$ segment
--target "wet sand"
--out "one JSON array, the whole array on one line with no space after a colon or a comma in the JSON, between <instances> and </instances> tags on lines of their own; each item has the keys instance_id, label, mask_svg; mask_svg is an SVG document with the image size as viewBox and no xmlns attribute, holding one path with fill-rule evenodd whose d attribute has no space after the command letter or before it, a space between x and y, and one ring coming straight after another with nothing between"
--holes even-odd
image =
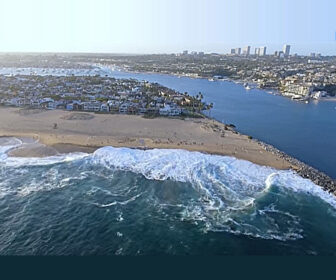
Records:
<instances>
[{"instance_id":1,"label":"wet sand","mask_svg":"<svg viewBox=\"0 0 336 280\"><path fill-rule=\"evenodd\" d=\"M39 157L55 155L59 153L80 152L92 152L96 149L103 146L125 147L145 149L158 148L179 149L231 156L241 159L247 160L260 165L270 166L279 169L296 169L297 167L285 159L270 151L266 151L264 147L257 142L232 130L221 123L207 119L179 119L163 118L147 119L140 116L101 114L74 112L69 112L60 110L48 111L0 107L0 136L10 136L30 138L35 140L9 152L11 156L26 157Z\"/></svg>"}]
</instances>

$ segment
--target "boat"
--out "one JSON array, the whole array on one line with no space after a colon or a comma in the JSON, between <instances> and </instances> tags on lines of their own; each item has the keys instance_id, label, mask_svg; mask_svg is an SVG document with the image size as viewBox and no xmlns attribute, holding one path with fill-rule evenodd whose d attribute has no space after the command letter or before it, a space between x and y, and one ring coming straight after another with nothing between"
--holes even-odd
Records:
<instances>
[{"instance_id":1,"label":"boat","mask_svg":"<svg viewBox=\"0 0 336 280\"><path fill-rule=\"evenodd\" d=\"M244 86L246 90L250 90L251 88L248 83L244 83Z\"/></svg>"}]
</instances>

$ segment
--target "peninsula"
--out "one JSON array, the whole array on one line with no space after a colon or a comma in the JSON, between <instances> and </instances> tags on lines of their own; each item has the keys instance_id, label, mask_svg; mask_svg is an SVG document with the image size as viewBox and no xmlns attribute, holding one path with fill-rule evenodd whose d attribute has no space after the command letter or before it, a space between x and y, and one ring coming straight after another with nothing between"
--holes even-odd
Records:
<instances>
[{"instance_id":1,"label":"peninsula","mask_svg":"<svg viewBox=\"0 0 336 280\"><path fill-rule=\"evenodd\" d=\"M231 127L216 121L205 118L201 119L156 118L150 119L135 115L107 114L98 114L86 112L69 112L61 110L50 110L7 108L3 106L0 110L0 136L28 137L37 140L39 144L29 143L18 149L11 152L11 155L32 157L49 156L59 153L72 152L91 152L100 147L105 146L140 148L158 148L179 149L231 156L253 162L260 165L270 166L279 169L297 168L287 161L266 150L257 142L244 135L235 132Z\"/></svg>"},{"instance_id":2,"label":"peninsula","mask_svg":"<svg viewBox=\"0 0 336 280\"><path fill-rule=\"evenodd\" d=\"M168 118L162 117L149 119L138 115L100 114L89 112L70 112L62 110L52 110L0 107L0 137L12 136L21 138L25 144L11 151L8 155L19 157L43 157L72 152L86 152L90 153L103 146L124 147L143 149L181 149L225 156L230 156L257 164L283 170L292 169L303 177L308 178L327 191L336 195L336 183L330 177L303 163L279 151L271 146L235 131L233 127L208 118Z\"/></svg>"}]
</instances>

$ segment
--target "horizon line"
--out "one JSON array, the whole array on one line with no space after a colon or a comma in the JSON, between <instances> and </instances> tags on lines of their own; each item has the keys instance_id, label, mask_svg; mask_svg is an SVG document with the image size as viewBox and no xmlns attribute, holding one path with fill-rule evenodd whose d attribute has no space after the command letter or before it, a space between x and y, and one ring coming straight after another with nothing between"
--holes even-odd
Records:
<instances>
[{"instance_id":1,"label":"horizon line","mask_svg":"<svg viewBox=\"0 0 336 280\"><path fill-rule=\"evenodd\" d=\"M131 52L104 52L96 51L98 52L80 51L0 51L0 55L7 54L54 54L52 55L59 54L80 54L113 55L135 55L133 56L142 55L165 55L182 54L184 50L188 49L185 49L179 52L145 52L141 53ZM200 52L204 52L205 55L209 55L214 54L226 56L226 55L233 56L228 52L226 53L214 52L195 51L198 53ZM307 54L307 55L303 54L296 53L289 55L292 56L295 54L298 56L301 56L306 57L311 55ZM323 55L323 53L319 53L324 57L332 57L336 56L336 54L328 55ZM274 56L274 53L269 53L265 55L263 56ZM191 55L192 50L188 50L189 51L188 55ZM251 54L247 56L256 56L255 54ZM243 56L241 57L245 56L241 54L242 55L235 55L238 56ZM310 52L313 53L317 53L315 52Z\"/></svg>"}]
</instances>

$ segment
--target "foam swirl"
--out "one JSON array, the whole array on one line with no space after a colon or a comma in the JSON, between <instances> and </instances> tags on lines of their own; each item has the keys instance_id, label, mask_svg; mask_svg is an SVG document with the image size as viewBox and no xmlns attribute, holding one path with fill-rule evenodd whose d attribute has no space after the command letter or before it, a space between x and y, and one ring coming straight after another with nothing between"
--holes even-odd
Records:
<instances>
[{"instance_id":1,"label":"foam swirl","mask_svg":"<svg viewBox=\"0 0 336 280\"><path fill-rule=\"evenodd\" d=\"M168 150L164 149L142 150L123 148L104 147L91 154L75 153L43 158L24 158L8 157L6 153L15 146L20 145L19 141L11 141L0 147L0 171L10 175L1 179L0 184L0 198L10 194L22 197L27 196L33 193L78 186L87 184L88 179L93 184L92 189L87 195L94 200L90 203L100 208L129 207L134 203L149 203L155 207L158 213L170 213L168 209L175 209L179 214L179 220L186 222L190 222L196 225L202 224L203 231L223 231L235 234L242 234L264 239L295 240L303 237L300 218L286 210L282 205L274 204L274 199L264 199L277 190L281 193L276 199L287 195L298 194L302 197L314 197L336 208L336 199L309 180L302 178L293 171L282 171L272 168L258 165L231 157L219 156L181 150ZM135 186L130 184L114 185L112 189L106 188L114 178L114 174L118 175L116 171L124 171L138 174L153 182L170 181L181 182L185 191L189 192L187 199L178 193L174 201L162 199L158 196L149 195L144 186Z\"/></svg>"}]
</instances>

